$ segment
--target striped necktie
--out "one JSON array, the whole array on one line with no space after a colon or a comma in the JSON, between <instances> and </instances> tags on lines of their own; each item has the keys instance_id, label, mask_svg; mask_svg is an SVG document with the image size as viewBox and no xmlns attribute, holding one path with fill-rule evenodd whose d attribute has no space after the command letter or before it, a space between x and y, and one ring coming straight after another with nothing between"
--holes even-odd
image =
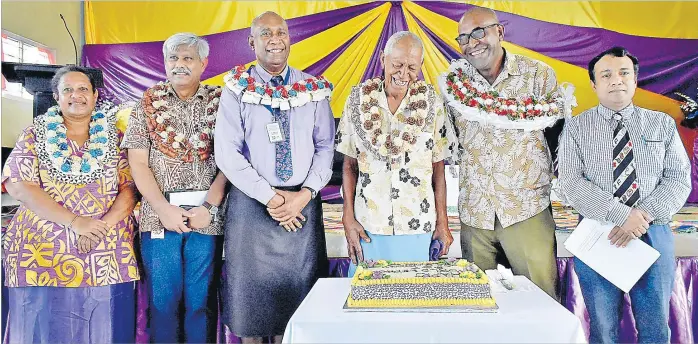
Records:
<instances>
[{"instance_id":1,"label":"striped necktie","mask_svg":"<svg viewBox=\"0 0 698 344\"><path fill-rule=\"evenodd\" d=\"M617 113L612 117L617 121L617 125L614 131L613 146L613 161L612 161L614 181L613 186L614 196L618 198L620 202L631 207L635 205L639 199L640 193L635 168L633 150L633 145L628 132L622 121L621 113Z\"/></svg>"}]
</instances>

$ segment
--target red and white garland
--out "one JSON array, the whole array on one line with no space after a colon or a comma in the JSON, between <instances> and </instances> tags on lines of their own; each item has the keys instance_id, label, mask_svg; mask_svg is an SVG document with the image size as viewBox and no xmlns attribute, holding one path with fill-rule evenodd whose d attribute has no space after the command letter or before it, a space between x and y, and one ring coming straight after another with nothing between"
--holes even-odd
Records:
<instances>
[{"instance_id":1,"label":"red and white garland","mask_svg":"<svg viewBox=\"0 0 698 344\"><path fill-rule=\"evenodd\" d=\"M463 115L465 119L504 129L540 130L553 125L559 119L572 114L571 108L577 105L574 95L574 86L570 84L562 84L554 91L541 97L528 96L522 99L504 98L494 91L489 91L481 85L472 84L464 70L464 62L456 61L450 66L449 71L439 78L439 85L449 105L453 107Z\"/></svg>"},{"instance_id":2,"label":"red and white garland","mask_svg":"<svg viewBox=\"0 0 698 344\"><path fill-rule=\"evenodd\" d=\"M182 133L176 132L171 123L174 115L168 112L169 106L167 97L170 84L161 82L145 92L143 99L144 107L146 114L146 120L151 139L162 153L172 158L180 159L185 162L193 162L195 153L202 161L209 158L213 150L213 134L221 91L221 87L204 85L207 103L204 116L200 119L199 130L188 138Z\"/></svg>"},{"instance_id":3,"label":"red and white garland","mask_svg":"<svg viewBox=\"0 0 698 344\"><path fill-rule=\"evenodd\" d=\"M246 103L268 105L274 108L279 108L283 111L288 110L292 107L297 107L302 106L312 101L316 102L325 99L330 99L334 85L322 76L301 80L292 84L273 87L269 85L257 82L255 78L249 75L245 66L240 65L233 68L224 78L227 87L239 96L242 92L242 97L241 101Z\"/></svg>"}]
</instances>

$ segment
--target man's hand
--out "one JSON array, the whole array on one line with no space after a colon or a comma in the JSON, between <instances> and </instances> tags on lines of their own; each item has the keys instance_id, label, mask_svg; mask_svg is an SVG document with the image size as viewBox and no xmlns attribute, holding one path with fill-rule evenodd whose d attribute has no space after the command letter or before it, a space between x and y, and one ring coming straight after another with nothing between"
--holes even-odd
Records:
<instances>
[{"instance_id":1,"label":"man's hand","mask_svg":"<svg viewBox=\"0 0 698 344\"><path fill-rule=\"evenodd\" d=\"M437 239L441 241L444 245L441 252L440 251L440 256L444 256L444 255L448 254L450 246L453 242L453 237L448 227L448 223L440 222L437 221L432 237L432 241Z\"/></svg>"},{"instance_id":2,"label":"man's hand","mask_svg":"<svg viewBox=\"0 0 698 344\"><path fill-rule=\"evenodd\" d=\"M96 243L86 236L82 235L78 236L77 244L78 250L79 253L84 254L88 253L98 245L98 243Z\"/></svg>"},{"instance_id":3,"label":"man's hand","mask_svg":"<svg viewBox=\"0 0 698 344\"><path fill-rule=\"evenodd\" d=\"M644 211L639 209L633 208L630 214L623 225L621 227L617 227L612 230L608 237L611 243L619 247L625 247L630 240L641 237L649 228L649 223L654 220Z\"/></svg>"},{"instance_id":4,"label":"man's hand","mask_svg":"<svg viewBox=\"0 0 698 344\"><path fill-rule=\"evenodd\" d=\"M311 195L310 191L306 189L302 189L300 192L292 192L280 190L274 190L285 199L285 203L279 207L267 209L272 218L277 221L288 231L294 231L302 227L302 222L306 221L301 212L311 199Z\"/></svg>"},{"instance_id":5,"label":"man's hand","mask_svg":"<svg viewBox=\"0 0 698 344\"><path fill-rule=\"evenodd\" d=\"M360 243L360 239L367 243L370 243L370 239L366 233L363 227L359 222L354 219L350 219L348 220L343 220L343 224L345 232L345 236L347 241L348 254L354 264L356 265L364 260L363 255L362 249Z\"/></svg>"},{"instance_id":6,"label":"man's hand","mask_svg":"<svg viewBox=\"0 0 698 344\"><path fill-rule=\"evenodd\" d=\"M306 221L306 218L300 213L298 213L297 217L293 217L288 221L284 222L280 222L280 224L279 225L283 227L289 232L293 231L294 232L302 228Z\"/></svg>"},{"instance_id":7,"label":"man's hand","mask_svg":"<svg viewBox=\"0 0 698 344\"><path fill-rule=\"evenodd\" d=\"M654 218L648 213L644 210L640 209L633 209L639 211L642 216L647 223L648 223L648 228L646 229L650 229L649 228L650 223L654 221Z\"/></svg>"},{"instance_id":8,"label":"man's hand","mask_svg":"<svg viewBox=\"0 0 698 344\"><path fill-rule=\"evenodd\" d=\"M189 211L195 216L189 218L189 227L193 229L199 229L207 227L211 224L212 218L210 212L206 208L202 206L197 206Z\"/></svg>"},{"instance_id":9,"label":"man's hand","mask_svg":"<svg viewBox=\"0 0 698 344\"><path fill-rule=\"evenodd\" d=\"M609 234L608 239L610 240L611 244L617 247L626 247L629 242L637 237L633 231L628 232L621 227L615 226Z\"/></svg>"},{"instance_id":10,"label":"man's hand","mask_svg":"<svg viewBox=\"0 0 698 344\"><path fill-rule=\"evenodd\" d=\"M97 244L105 237L108 232L109 228L106 222L104 221L84 216L78 216L74 221L71 228L77 234L81 236L85 236Z\"/></svg>"},{"instance_id":11,"label":"man's hand","mask_svg":"<svg viewBox=\"0 0 698 344\"><path fill-rule=\"evenodd\" d=\"M192 231L184 222L195 216L193 213L177 206L169 204L168 203L165 207L155 210L163 226L168 230L173 231L180 234Z\"/></svg>"},{"instance_id":12,"label":"man's hand","mask_svg":"<svg viewBox=\"0 0 698 344\"><path fill-rule=\"evenodd\" d=\"M285 199L281 195L277 193L272 198L266 205L268 209L274 209L279 207L285 203Z\"/></svg>"}]
</instances>

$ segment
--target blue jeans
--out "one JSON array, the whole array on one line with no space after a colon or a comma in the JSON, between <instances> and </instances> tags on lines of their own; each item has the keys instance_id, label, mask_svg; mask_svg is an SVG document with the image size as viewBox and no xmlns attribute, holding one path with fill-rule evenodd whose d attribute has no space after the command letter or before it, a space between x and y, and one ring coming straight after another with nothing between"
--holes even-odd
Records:
<instances>
[{"instance_id":1,"label":"blue jeans","mask_svg":"<svg viewBox=\"0 0 698 344\"><path fill-rule=\"evenodd\" d=\"M223 237L201 234L192 232L181 234L165 230L164 239L152 239L149 232L141 233L141 252L144 268L145 278L150 294L149 329L152 343L174 343L178 342L201 343L210 343L216 340L217 308L217 293L220 274Z\"/></svg>"},{"instance_id":2,"label":"blue jeans","mask_svg":"<svg viewBox=\"0 0 698 344\"><path fill-rule=\"evenodd\" d=\"M429 233L410 235L384 235L372 234L367 231L366 233L372 241L368 244L362 240L359 242L362 248L364 260L378 260L380 259L401 262L414 262L429 261L429 250L433 233ZM356 270L357 266L350 262L348 277L353 277Z\"/></svg>"},{"instance_id":3,"label":"blue jeans","mask_svg":"<svg viewBox=\"0 0 698 344\"><path fill-rule=\"evenodd\" d=\"M670 330L668 325L670 296L672 291L675 271L674 240L673 234L668 225L651 225L647 232L640 239L659 251L660 257L640 279L630 291L631 306L637 328L639 343L670 343ZM617 343L619 339L619 323L621 318L624 293L614 285L590 268L580 260L574 257L574 266L580 282L582 293L590 318L590 343Z\"/></svg>"}]
</instances>

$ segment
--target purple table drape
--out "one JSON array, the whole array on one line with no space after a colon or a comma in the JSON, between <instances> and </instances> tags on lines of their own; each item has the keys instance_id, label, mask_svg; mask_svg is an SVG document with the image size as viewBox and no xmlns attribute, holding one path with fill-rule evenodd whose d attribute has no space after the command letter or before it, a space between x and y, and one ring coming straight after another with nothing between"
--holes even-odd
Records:
<instances>
[{"instance_id":1,"label":"purple table drape","mask_svg":"<svg viewBox=\"0 0 698 344\"><path fill-rule=\"evenodd\" d=\"M669 324L671 329L671 343L696 343L698 328L698 306L694 307L694 303L698 298L698 257L678 257L674 286L671 299ZM560 280L562 304L581 320L587 337L589 329L588 314L586 310L579 283L573 267L574 263L571 258L558 258L557 261ZM141 280L136 285L136 297L137 301L136 314L136 343L149 343L147 287ZM626 297L623 308L623 317L620 325L621 331L620 338L621 342L637 343L637 333L634 328L635 324L631 311L629 298ZM329 263L331 277L346 277L349 265L349 258L330 258ZM219 323L218 328L218 343L240 343L240 339L225 326ZM222 275L221 282L225 279L226 275ZM4 295L7 288L3 286ZM6 324L3 320L3 330Z\"/></svg>"}]
</instances>

